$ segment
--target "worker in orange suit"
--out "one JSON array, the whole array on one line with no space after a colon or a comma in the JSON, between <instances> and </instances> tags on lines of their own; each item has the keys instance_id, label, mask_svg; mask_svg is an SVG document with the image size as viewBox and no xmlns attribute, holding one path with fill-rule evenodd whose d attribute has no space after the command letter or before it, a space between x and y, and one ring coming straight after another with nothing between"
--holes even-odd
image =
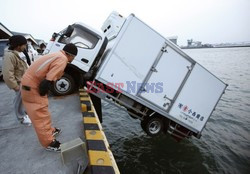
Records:
<instances>
[{"instance_id":1,"label":"worker in orange suit","mask_svg":"<svg viewBox=\"0 0 250 174\"><path fill-rule=\"evenodd\" d=\"M65 68L68 62L72 62L74 58L77 54L77 48L74 44L70 43L65 45L63 49L58 52L49 54L41 57L34 62L28 69L23 76L21 82L22 86L22 90L21 92L23 104L30 118L39 140L42 146L46 148L46 150L52 151L59 152L61 151L60 146L61 143L54 138L61 132L61 129L52 127L51 119L51 115L48 109L48 99L47 95L50 87L54 81L58 80L63 74Z\"/></svg>"}]
</instances>

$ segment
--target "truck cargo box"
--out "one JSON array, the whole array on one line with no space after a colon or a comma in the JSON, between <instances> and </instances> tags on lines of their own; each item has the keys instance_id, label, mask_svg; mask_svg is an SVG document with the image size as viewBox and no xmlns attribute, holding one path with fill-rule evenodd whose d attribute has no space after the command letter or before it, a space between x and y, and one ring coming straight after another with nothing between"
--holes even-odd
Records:
<instances>
[{"instance_id":1,"label":"truck cargo box","mask_svg":"<svg viewBox=\"0 0 250 174\"><path fill-rule=\"evenodd\" d=\"M112 48L106 56L97 74L96 79L105 84L122 84L121 89L123 94L136 101L142 104L173 121L196 133L201 132L224 91L227 85L216 77L186 54L177 46L167 39L162 36L135 16L132 13L126 20L117 35Z\"/></svg>"}]
</instances>

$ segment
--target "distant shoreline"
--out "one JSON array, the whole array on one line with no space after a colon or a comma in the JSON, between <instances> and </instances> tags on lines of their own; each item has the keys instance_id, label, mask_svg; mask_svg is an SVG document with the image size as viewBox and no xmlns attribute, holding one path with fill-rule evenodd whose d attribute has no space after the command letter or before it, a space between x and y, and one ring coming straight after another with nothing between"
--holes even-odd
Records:
<instances>
[{"instance_id":1,"label":"distant shoreline","mask_svg":"<svg viewBox=\"0 0 250 174\"><path fill-rule=\"evenodd\" d=\"M243 47L250 47L250 45L233 45L231 46L223 46L209 47L181 47L181 49L199 49L206 48L204 49L209 48L228 48Z\"/></svg>"}]
</instances>

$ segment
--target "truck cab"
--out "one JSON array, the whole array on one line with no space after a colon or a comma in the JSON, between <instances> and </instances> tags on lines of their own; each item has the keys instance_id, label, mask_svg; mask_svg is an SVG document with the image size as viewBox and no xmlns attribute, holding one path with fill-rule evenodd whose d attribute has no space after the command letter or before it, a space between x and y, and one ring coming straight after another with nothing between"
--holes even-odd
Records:
<instances>
[{"instance_id":1,"label":"truck cab","mask_svg":"<svg viewBox=\"0 0 250 174\"><path fill-rule=\"evenodd\" d=\"M76 45L78 49L78 53L74 60L66 67L65 72L62 78L55 82L52 91L55 95L66 95L71 93L75 90L76 86L81 85L82 81L79 81L83 75L90 71L93 67L100 59L107 45L108 40L104 34L82 23L75 23L70 25L59 33L54 33L43 54L53 53L63 49L64 46L68 43L72 43Z\"/></svg>"}]
</instances>

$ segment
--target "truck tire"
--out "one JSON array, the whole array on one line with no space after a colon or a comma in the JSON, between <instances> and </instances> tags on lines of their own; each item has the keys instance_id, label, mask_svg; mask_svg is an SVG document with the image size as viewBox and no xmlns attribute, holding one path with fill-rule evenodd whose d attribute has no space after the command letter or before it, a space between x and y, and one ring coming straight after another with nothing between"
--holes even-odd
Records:
<instances>
[{"instance_id":1,"label":"truck tire","mask_svg":"<svg viewBox=\"0 0 250 174\"><path fill-rule=\"evenodd\" d=\"M163 132L164 128L163 118L162 120L161 118L157 116L153 116L151 117L145 118L145 119L141 121L141 126L142 128L147 134L148 135L152 137L154 137L159 135Z\"/></svg>"},{"instance_id":2,"label":"truck tire","mask_svg":"<svg viewBox=\"0 0 250 174\"><path fill-rule=\"evenodd\" d=\"M55 82L54 83L51 90L52 94L56 96L61 96L68 95L74 92L76 87L74 79L68 74L66 72L60 79Z\"/></svg>"}]
</instances>

